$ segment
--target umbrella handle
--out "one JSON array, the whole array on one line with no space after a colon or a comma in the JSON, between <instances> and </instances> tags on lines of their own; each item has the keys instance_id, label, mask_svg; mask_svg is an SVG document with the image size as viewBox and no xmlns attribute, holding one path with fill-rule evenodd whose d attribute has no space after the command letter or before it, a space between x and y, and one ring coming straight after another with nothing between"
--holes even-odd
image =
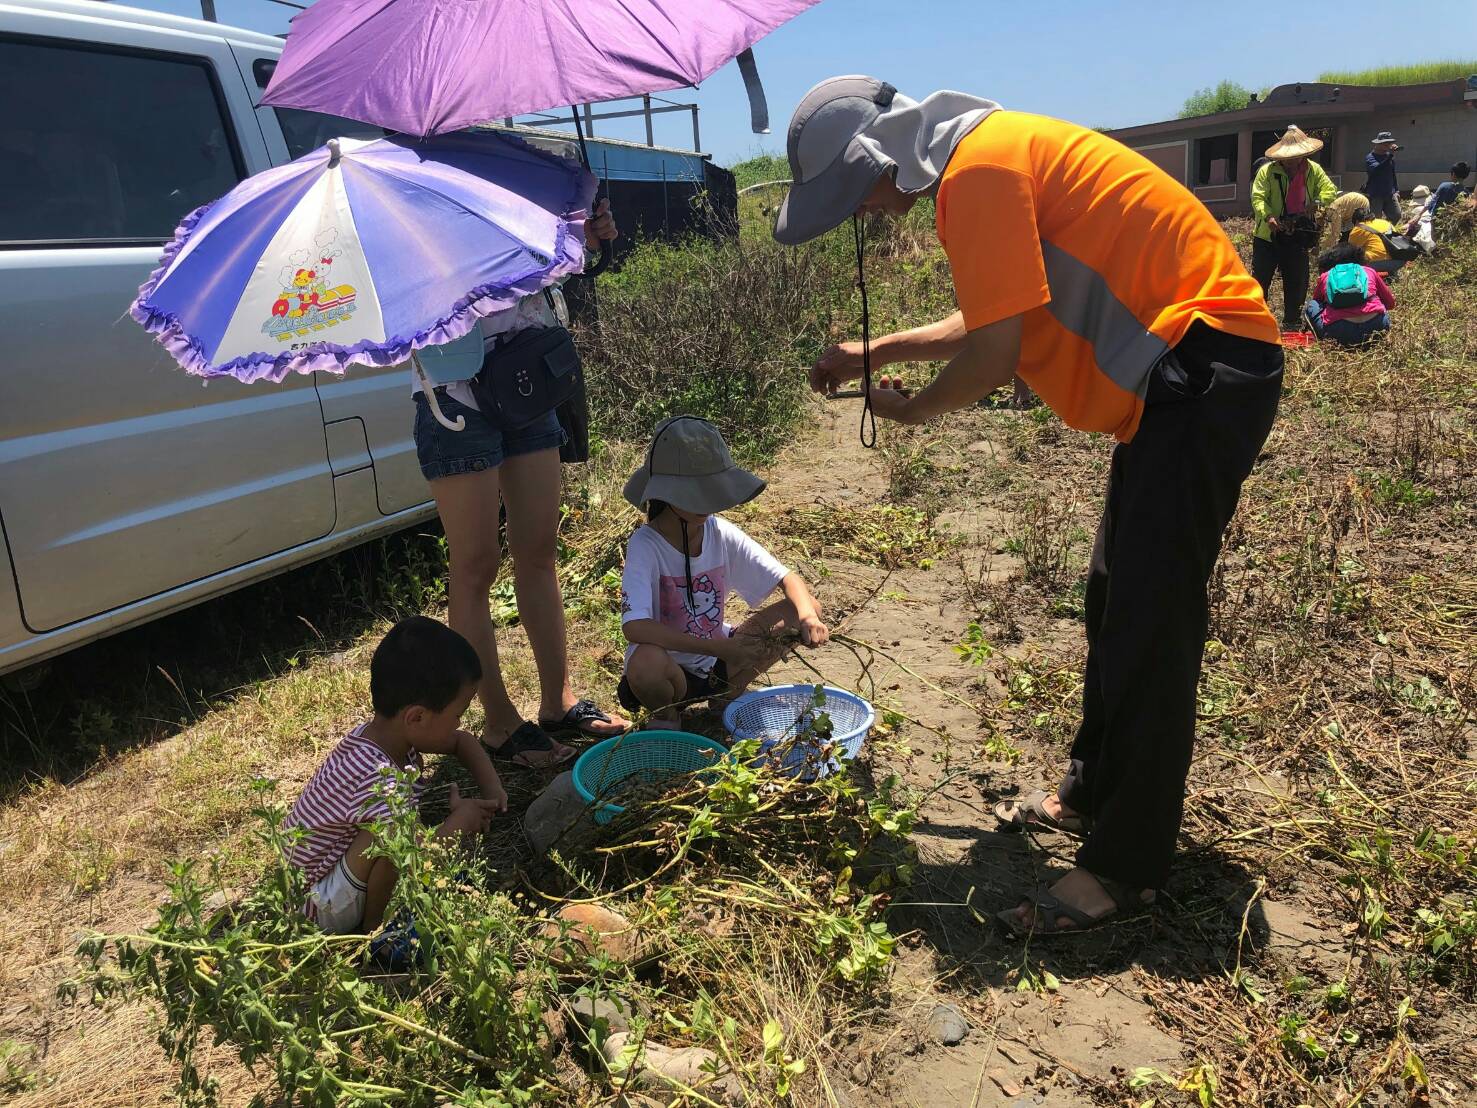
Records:
<instances>
[{"instance_id":1,"label":"umbrella handle","mask_svg":"<svg viewBox=\"0 0 1477 1108\"><path fill-rule=\"evenodd\" d=\"M592 279L602 273L611 263L613 256L613 250L612 243L607 240L602 240L600 248L600 257L596 263L583 271L582 276Z\"/></svg>"},{"instance_id":2,"label":"umbrella handle","mask_svg":"<svg viewBox=\"0 0 1477 1108\"><path fill-rule=\"evenodd\" d=\"M425 372L415 351L411 351L411 359L414 370L418 377L432 414L439 424L452 431L461 431L465 429L466 423L464 416L458 415L454 421L445 416L440 407L435 388Z\"/></svg>"}]
</instances>

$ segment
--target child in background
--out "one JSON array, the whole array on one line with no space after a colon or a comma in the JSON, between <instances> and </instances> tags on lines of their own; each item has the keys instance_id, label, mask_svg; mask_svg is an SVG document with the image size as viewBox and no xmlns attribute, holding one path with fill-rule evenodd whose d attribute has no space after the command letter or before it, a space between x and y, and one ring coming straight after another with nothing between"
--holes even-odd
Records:
<instances>
[{"instance_id":1,"label":"child in background","mask_svg":"<svg viewBox=\"0 0 1477 1108\"><path fill-rule=\"evenodd\" d=\"M371 932L379 928L397 877L390 860L364 855L372 840L369 824L388 815L386 800L374 791L395 771L410 771L418 777L410 786L417 802L421 794L422 753L455 754L476 781L482 798L462 797L453 784L450 813L434 833L439 836L485 832L494 813L506 811L507 796L479 738L457 727L476 691L483 672L476 652L463 637L435 620L416 616L395 624L376 649L370 667L370 691L375 715L342 739L315 773L292 808L284 826L304 832L292 848L289 861L304 871L310 890L304 912L329 933Z\"/></svg>"},{"instance_id":2,"label":"child in background","mask_svg":"<svg viewBox=\"0 0 1477 1108\"><path fill-rule=\"evenodd\" d=\"M1360 346L1390 328L1388 311L1394 308L1395 300L1382 275L1366 264L1363 249L1349 242L1326 251L1319 258L1320 274L1314 286L1313 299L1306 305L1306 314L1318 340L1332 339L1345 346Z\"/></svg>"},{"instance_id":3,"label":"child in background","mask_svg":"<svg viewBox=\"0 0 1477 1108\"><path fill-rule=\"evenodd\" d=\"M1450 179L1439 184L1434 192L1427 199L1420 213L1411 221L1407 232L1413 234L1418 225L1421 214L1433 215L1446 205L1458 202L1462 196L1464 183L1471 172L1471 168L1465 161L1454 163L1450 168Z\"/></svg>"},{"instance_id":4,"label":"child in background","mask_svg":"<svg viewBox=\"0 0 1477 1108\"><path fill-rule=\"evenodd\" d=\"M752 500L765 488L765 481L735 465L716 426L694 416L676 416L659 423L644 463L625 484L625 499L647 512L648 520L629 540L623 576L623 632L630 645L617 697L628 710L646 709L653 717L652 726L676 727L683 702L736 695L778 660L788 647L776 639L777 632L793 628L807 647L820 646L830 635L806 582L719 513ZM728 592L735 591L753 608L779 589L784 598L756 611L736 629L724 619Z\"/></svg>"}]
</instances>

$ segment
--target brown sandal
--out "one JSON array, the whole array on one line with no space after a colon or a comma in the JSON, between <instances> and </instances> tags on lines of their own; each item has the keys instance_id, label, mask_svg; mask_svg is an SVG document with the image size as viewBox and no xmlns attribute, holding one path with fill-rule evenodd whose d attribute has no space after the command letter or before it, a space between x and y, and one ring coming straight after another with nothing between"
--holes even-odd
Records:
<instances>
[{"instance_id":1,"label":"brown sandal","mask_svg":"<svg viewBox=\"0 0 1477 1108\"><path fill-rule=\"evenodd\" d=\"M1115 906L1102 915L1094 916L1061 900L1043 884L1028 898L1034 922L1023 929L1017 917L1020 906L997 913L995 918L1011 938L1047 939L1086 932L1108 924L1121 922L1147 913L1153 908L1154 900L1144 900L1145 889L1136 889L1116 881L1093 874L1093 878L1113 900ZM1058 923L1060 917L1067 917L1072 923L1065 927Z\"/></svg>"},{"instance_id":2,"label":"brown sandal","mask_svg":"<svg viewBox=\"0 0 1477 1108\"><path fill-rule=\"evenodd\" d=\"M1037 790L1021 798L998 802L992 810L1003 832L1022 832L1028 830L1053 831L1078 837L1084 837L1088 830L1086 818L1080 815L1058 818L1051 816L1044 807L1044 801L1049 795L1045 790Z\"/></svg>"}]
</instances>

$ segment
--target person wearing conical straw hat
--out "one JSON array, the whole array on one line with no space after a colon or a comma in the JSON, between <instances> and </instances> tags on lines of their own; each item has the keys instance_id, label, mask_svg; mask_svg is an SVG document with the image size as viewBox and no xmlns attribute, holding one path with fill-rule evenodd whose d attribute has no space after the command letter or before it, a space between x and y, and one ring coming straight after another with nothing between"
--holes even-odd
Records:
<instances>
[{"instance_id":1,"label":"person wearing conical straw hat","mask_svg":"<svg viewBox=\"0 0 1477 1108\"><path fill-rule=\"evenodd\" d=\"M1272 279L1280 270L1283 282L1283 331L1296 331L1303 327L1301 311L1306 299L1309 276L1309 252L1318 241L1313 217L1317 209L1333 201L1338 191L1321 166L1310 157L1323 149L1322 141L1305 133L1294 123L1265 154L1270 159L1258 171L1252 184L1251 199L1256 222L1253 244L1252 273L1266 297Z\"/></svg>"},{"instance_id":2,"label":"person wearing conical straw hat","mask_svg":"<svg viewBox=\"0 0 1477 1108\"><path fill-rule=\"evenodd\" d=\"M859 264L864 261L865 221L872 212L903 216L922 198L931 198L959 312L923 327L827 349L809 371L812 388L828 393L859 376L876 417L914 425L972 405L1019 375L1067 425L1117 438L1085 593L1086 653L1081 721L1061 787L1001 801L993 814L1005 830L1063 831L1084 837L1075 868L996 913L999 922L1014 935L1065 936L1143 912L1166 884L1174 856L1195 740L1196 691L1207 635L1207 585L1240 491L1272 427L1282 387L1283 356L1276 322L1222 227L1193 193L1142 155L1094 130L945 90L916 101L876 78L846 75L820 83L803 98L789 126L788 155L793 181L773 231L780 243L801 244L852 220ZM927 386L909 395L870 378L871 369L909 360L947 362Z\"/></svg>"}]
</instances>

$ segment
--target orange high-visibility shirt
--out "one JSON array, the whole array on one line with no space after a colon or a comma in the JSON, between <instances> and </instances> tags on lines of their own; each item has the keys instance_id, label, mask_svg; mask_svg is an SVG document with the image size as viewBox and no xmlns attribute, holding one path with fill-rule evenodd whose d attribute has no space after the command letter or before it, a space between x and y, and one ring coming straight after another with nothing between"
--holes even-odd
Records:
<instances>
[{"instance_id":1,"label":"orange high-visibility shirt","mask_svg":"<svg viewBox=\"0 0 1477 1108\"><path fill-rule=\"evenodd\" d=\"M1142 156L1099 132L1046 117L998 110L985 118L956 148L941 179L937 197L937 231L952 267L957 300L969 331L1018 314L1024 314L1019 375L1073 428L1110 433L1127 442L1137 430L1151 368L1199 319L1217 330L1276 345L1280 329L1220 224L1188 190Z\"/></svg>"}]
</instances>

